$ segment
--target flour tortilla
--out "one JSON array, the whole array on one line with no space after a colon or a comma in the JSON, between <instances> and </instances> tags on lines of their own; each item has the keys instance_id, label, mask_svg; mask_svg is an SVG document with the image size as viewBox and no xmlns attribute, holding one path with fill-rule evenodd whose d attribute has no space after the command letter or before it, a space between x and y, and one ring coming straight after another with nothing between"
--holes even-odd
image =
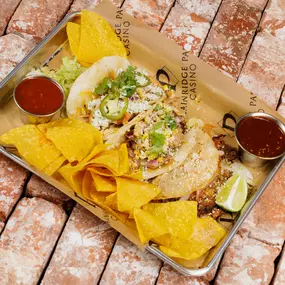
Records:
<instances>
[{"instance_id":1,"label":"flour tortilla","mask_svg":"<svg viewBox=\"0 0 285 285\"><path fill-rule=\"evenodd\" d=\"M178 167L173 169L169 172L166 172L161 175L156 177L152 182L154 184L160 187L161 192L156 199L163 199L183 197L206 186L215 178L219 171L220 155L213 142L211 136L199 128L195 128L195 143L185 160Z\"/></svg>"},{"instance_id":2,"label":"flour tortilla","mask_svg":"<svg viewBox=\"0 0 285 285\"><path fill-rule=\"evenodd\" d=\"M175 153L172 158L170 162L156 169L146 168L142 170L142 179L148 180L163 174L168 175L174 169L180 166L192 153L196 151L195 149L200 142L200 136L208 138L212 142L210 136L205 133L200 126L196 126L191 128L184 136L184 141ZM145 112L140 114L130 122L126 125L120 128L114 135L110 136L106 143L117 147L126 141L125 135L131 128L150 114L156 106ZM177 114L184 116L181 112L172 106L171 106ZM216 155L218 153L214 145ZM215 144L210 144L210 147ZM215 166L215 160L214 163Z\"/></svg>"},{"instance_id":3,"label":"flour tortilla","mask_svg":"<svg viewBox=\"0 0 285 285\"><path fill-rule=\"evenodd\" d=\"M105 57L100 60L96 62L89 68L80 75L75 81L70 91L66 104L66 108L68 117L80 117L83 113L84 108L88 103L91 99L89 94L83 92L89 91L93 91L102 81L106 77L115 78L119 70L124 71L131 65L128 60L119 56L108 56L110 57Z\"/></svg>"}]
</instances>

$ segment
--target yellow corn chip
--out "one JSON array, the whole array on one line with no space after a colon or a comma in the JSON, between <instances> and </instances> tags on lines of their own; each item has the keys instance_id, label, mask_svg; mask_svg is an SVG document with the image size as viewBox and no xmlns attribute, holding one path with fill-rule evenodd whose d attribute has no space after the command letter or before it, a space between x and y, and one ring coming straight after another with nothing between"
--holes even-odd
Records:
<instances>
[{"instance_id":1,"label":"yellow corn chip","mask_svg":"<svg viewBox=\"0 0 285 285\"><path fill-rule=\"evenodd\" d=\"M162 221L166 224L169 231L172 235L172 243L178 238L183 240L187 238L192 234L193 230L193 226L197 220L197 202L193 201L175 201L177 202L159 203L150 203L144 206L143 205L143 209L152 214Z\"/></svg>"},{"instance_id":2,"label":"yellow corn chip","mask_svg":"<svg viewBox=\"0 0 285 285\"><path fill-rule=\"evenodd\" d=\"M117 202L119 211L126 212L130 213L133 208L139 208L146 204L158 195L160 191L159 188L152 184L144 182L123 178L116 177L117 187Z\"/></svg>"},{"instance_id":3,"label":"yellow corn chip","mask_svg":"<svg viewBox=\"0 0 285 285\"><path fill-rule=\"evenodd\" d=\"M126 144L122 144L119 149L118 151L119 153L119 174L120 176L124 174L128 173L129 169L129 161L128 152Z\"/></svg>"},{"instance_id":4,"label":"yellow corn chip","mask_svg":"<svg viewBox=\"0 0 285 285\"><path fill-rule=\"evenodd\" d=\"M95 184L96 191L101 192L116 192L117 189L115 181L111 180L110 178L104 177L94 173L95 172L91 172L91 173L93 180L94 186Z\"/></svg>"},{"instance_id":5,"label":"yellow corn chip","mask_svg":"<svg viewBox=\"0 0 285 285\"><path fill-rule=\"evenodd\" d=\"M91 152L95 145L102 143L102 136L100 132L95 128L89 124L82 121L77 120L73 119L62 119L57 121L56 121L45 124L38 125L38 127L46 136L49 139L53 142L58 149L66 158L69 162L80 161L82 160Z\"/></svg>"},{"instance_id":6,"label":"yellow corn chip","mask_svg":"<svg viewBox=\"0 0 285 285\"><path fill-rule=\"evenodd\" d=\"M66 28L67 33L69 41L70 48L73 55L76 57L78 56L78 52L80 40L80 25L72 22L68 22Z\"/></svg>"},{"instance_id":7,"label":"yellow corn chip","mask_svg":"<svg viewBox=\"0 0 285 285\"><path fill-rule=\"evenodd\" d=\"M46 174L52 176L55 172L59 171L58 170L66 160L66 158L62 155L59 157L53 162L42 170L46 173Z\"/></svg>"},{"instance_id":8,"label":"yellow corn chip","mask_svg":"<svg viewBox=\"0 0 285 285\"><path fill-rule=\"evenodd\" d=\"M123 223L125 223L128 217L128 215L124 213L117 211L116 207L112 208L112 205L109 205L108 198L109 197L112 195L117 194L115 193L109 195L109 193L99 192L96 191L94 184L91 187L90 195L91 197L91 201L92 199L95 203L97 205L107 213L111 215Z\"/></svg>"},{"instance_id":9,"label":"yellow corn chip","mask_svg":"<svg viewBox=\"0 0 285 285\"><path fill-rule=\"evenodd\" d=\"M126 51L122 42L119 40L114 31L106 20L97 14L91 11L83 10L81 14L81 27L80 42L78 52L78 61L88 63L93 63L97 61L103 57L108 56L117 55L126 58Z\"/></svg>"},{"instance_id":10,"label":"yellow corn chip","mask_svg":"<svg viewBox=\"0 0 285 285\"><path fill-rule=\"evenodd\" d=\"M151 240L161 237L168 238L168 244L170 241L170 234L166 224L163 221L146 211L141 209L135 208L134 211L134 216L137 227L138 233L139 233L139 237L142 243L146 243Z\"/></svg>"},{"instance_id":11,"label":"yellow corn chip","mask_svg":"<svg viewBox=\"0 0 285 285\"><path fill-rule=\"evenodd\" d=\"M182 258L182 259L191 260L201 257L204 254L211 248L217 244L220 240L226 233L226 230L219 224L215 220L210 217L206 217L204 218L199 218L194 226L194 229L192 233L188 238L184 239L176 239L171 245L171 249L160 245L160 249L166 254L171 257Z\"/></svg>"},{"instance_id":12,"label":"yellow corn chip","mask_svg":"<svg viewBox=\"0 0 285 285\"><path fill-rule=\"evenodd\" d=\"M17 149L20 155L28 162L33 165L42 170L56 160L61 154L54 144L43 135L35 125L26 125L10 130L9 132L0 136L0 141L7 145L14 145Z\"/></svg>"},{"instance_id":13,"label":"yellow corn chip","mask_svg":"<svg viewBox=\"0 0 285 285\"><path fill-rule=\"evenodd\" d=\"M143 180L143 172L140 170L138 170L132 173L122 175L122 177L136 180Z\"/></svg>"},{"instance_id":14,"label":"yellow corn chip","mask_svg":"<svg viewBox=\"0 0 285 285\"><path fill-rule=\"evenodd\" d=\"M88 198L86 199L91 199L91 189L93 185L93 181L92 176L89 171L85 171L84 178L83 176L82 189L82 193L83 197Z\"/></svg>"},{"instance_id":15,"label":"yellow corn chip","mask_svg":"<svg viewBox=\"0 0 285 285\"><path fill-rule=\"evenodd\" d=\"M105 201L104 204L109 207L117 211L118 211L117 200L117 193L113 193L107 196Z\"/></svg>"},{"instance_id":16,"label":"yellow corn chip","mask_svg":"<svg viewBox=\"0 0 285 285\"><path fill-rule=\"evenodd\" d=\"M99 168L105 168L115 175L118 175L119 173L119 169L120 163L119 158L119 154L118 150L110 149L112 150L107 150L100 153L93 159L89 162L91 164Z\"/></svg>"},{"instance_id":17,"label":"yellow corn chip","mask_svg":"<svg viewBox=\"0 0 285 285\"><path fill-rule=\"evenodd\" d=\"M96 174L103 176L109 177L113 177L114 176L112 172L107 169L98 167L95 166L97 165L89 165L88 168L89 166L88 170L93 173Z\"/></svg>"},{"instance_id":18,"label":"yellow corn chip","mask_svg":"<svg viewBox=\"0 0 285 285\"><path fill-rule=\"evenodd\" d=\"M104 192L100 192L96 191L96 189L94 185L94 183L92 183L90 190L90 196L94 202L100 202L100 203L104 202L106 198L109 194L109 193Z\"/></svg>"},{"instance_id":19,"label":"yellow corn chip","mask_svg":"<svg viewBox=\"0 0 285 285\"><path fill-rule=\"evenodd\" d=\"M85 172L86 171L77 171L75 167L73 167L69 164L60 168L58 171L72 189L77 193L81 193L82 189L82 183Z\"/></svg>"},{"instance_id":20,"label":"yellow corn chip","mask_svg":"<svg viewBox=\"0 0 285 285\"><path fill-rule=\"evenodd\" d=\"M99 144L94 147L90 154L83 159L78 165L79 165L83 166L88 165L89 160L90 161L100 153L104 151L105 150L107 150L108 146L109 145L106 145L102 143L103 144Z\"/></svg>"}]
</instances>

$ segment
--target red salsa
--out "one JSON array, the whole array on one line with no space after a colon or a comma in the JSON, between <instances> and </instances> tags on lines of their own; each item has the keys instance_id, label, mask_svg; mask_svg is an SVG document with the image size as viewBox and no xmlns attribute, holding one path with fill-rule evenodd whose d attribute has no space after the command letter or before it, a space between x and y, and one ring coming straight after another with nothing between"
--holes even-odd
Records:
<instances>
[{"instance_id":1,"label":"red salsa","mask_svg":"<svg viewBox=\"0 0 285 285\"><path fill-rule=\"evenodd\" d=\"M51 114L57 111L62 105L64 97L61 89L54 82L47 78L43 77L36 77L32 78L28 78L19 83L15 90L15 99L19 106L26 111L32 114L37 115L46 115Z\"/></svg>"},{"instance_id":2,"label":"red salsa","mask_svg":"<svg viewBox=\"0 0 285 285\"><path fill-rule=\"evenodd\" d=\"M260 116L258 117L249 117L241 120L237 129L237 137L242 147L252 154L262 157L267 158L276 157L282 154L285 150L285 134L275 121L269 118Z\"/></svg>"}]
</instances>

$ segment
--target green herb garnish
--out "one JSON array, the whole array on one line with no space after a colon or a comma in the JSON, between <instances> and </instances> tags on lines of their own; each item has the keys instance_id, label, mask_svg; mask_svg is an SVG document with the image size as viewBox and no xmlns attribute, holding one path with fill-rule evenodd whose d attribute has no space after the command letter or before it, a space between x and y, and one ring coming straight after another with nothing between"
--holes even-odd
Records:
<instances>
[{"instance_id":1,"label":"green herb garnish","mask_svg":"<svg viewBox=\"0 0 285 285\"><path fill-rule=\"evenodd\" d=\"M165 123L168 125L171 130L173 130L177 128L177 124L173 117L169 114L166 114L164 118Z\"/></svg>"}]
</instances>

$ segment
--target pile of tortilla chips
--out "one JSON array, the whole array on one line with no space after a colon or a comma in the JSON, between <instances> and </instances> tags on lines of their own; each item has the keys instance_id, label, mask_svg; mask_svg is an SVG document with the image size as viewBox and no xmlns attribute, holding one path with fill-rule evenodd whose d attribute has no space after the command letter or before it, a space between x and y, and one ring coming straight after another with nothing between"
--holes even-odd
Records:
<instances>
[{"instance_id":1,"label":"pile of tortilla chips","mask_svg":"<svg viewBox=\"0 0 285 285\"><path fill-rule=\"evenodd\" d=\"M97 14L91 11L83 10L81 13L81 23L79 24L71 22L68 23L66 28L70 46L71 51L80 63L85 66L89 66L103 57L115 55L123 57L127 57L125 49L123 43L119 40L114 31L106 20Z\"/></svg>"},{"instance_id":2,"label":"pile of tortilla chips","mask_svg":"<svg viewBox=\"0 0 285 285\"><path fill-rule=\"evenodd\" d=\"M159 245L160 250L169 256L189 260L197 259L204 254L211 248L216 245L225 234L226 232L224 228L213 219L211 217L199 218L197 216L197 202L193 201L175 201L177 202L157 203L149 203L145 205L140 209L136 208L134 211L134 216L141 241L145 243L151 240L155 242Z\"/></svg>"},{"instance_id":3,"label":"pile of tortilla chips","mask_svg":"<svg viewBox=\"0 0 285 285\"><path fill-rule=\"evenodd\" d=\"M171 257L189 260L197 259L218 243L225 234L225 229L211 217L197 218L197 201L182 201L158 203L153 202L160 192L159 188L153 184L141 181L141 173L130 173L127 145L122 143L117 149L103 143L101 133L91 125L74 119L62 119L50 123L37 125L26 125L12 130L0 137L0 142L5 145L12 145L16 147L20 155L27 161L49 175L53 175L56 179L72 188L78 195L96 204L122 222L130 225L134 219L138 234L142 243L152 241L157 243L161 251Z\"/></svg>"}]
</instances>

